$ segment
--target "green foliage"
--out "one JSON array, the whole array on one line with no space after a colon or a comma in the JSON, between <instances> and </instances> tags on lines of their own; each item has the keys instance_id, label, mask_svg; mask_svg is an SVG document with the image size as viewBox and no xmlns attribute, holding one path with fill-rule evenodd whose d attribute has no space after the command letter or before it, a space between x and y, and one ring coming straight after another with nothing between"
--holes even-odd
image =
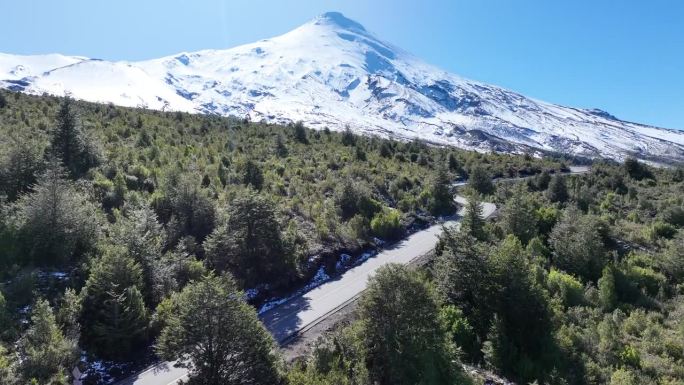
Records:
<instances>
[{"instance_id":1,"label":"green foliage","mask_svg":"<svg viewBox=\"0 0 684 385\"><path fill-rule=\"evenodd\" d=\"M389 240L393 240L399 237L403 234L404 230L400 220L400 214L398 210L385 207L374 216L370 223L370 227L373 234L382 239Z\"/></svg>"},{"instance_id":2,"label":"green foliage","mask_svg":"<svg viewBox=\"0 0 684 385\"><path fill-rule=\"evenodd\" d=\"M515 237L509 236L492 252L491 259L493 279L498 288L496 310L496 316L487 339L490 341L489 349L485 349L485 358L504 373L523 382L545 378L547 374L546 369L554 362L555 350L551 332L552 326L546 298L542 289L534 281L521 244ZM528 332L535 329L534 335Z\"/></svg>"},{"instance_id":3,"label":"green foliage","mask_svg":"<svg viewBox=\"0 0 684 385\"><path fill-rule=\"evenodd\" d=\"M536 208L533 201L526 192L522 188L518 188L513 193L512 197L507 202L502 211L501 225L505 233L514 235L525 245L536 235L537 223Z\"/></svg>"},{"instance_id":4,"label":"green foliage","mask_svg":"<svg viewBox=\"0 0 684 385\"><path fill-rule=\"evenodd\" d=\"M641 163L636 159L631 157L624 160L624 168L627 174L632 178L637 180L641 180L645 178L652 178L653 176L647 166Z\"/></svg>"},{"instance_id":5,"label":"green foliage","mask_svg":"<svg viewBox=\"0 0 684 385\"><path fill-rule=\"evenodd\" d=\"M255 310L242 300L243 294L237 290L233 281L227 277L218 277L210 275L188 285L179 293L172 296L162 319L163 328L157 341L156 350L161 357L168 360L177 360L190 371L189 384L224 385L253 383L258 384L275 384L279 382L280 375L277 369L273 340L258 319Z\"/></svg>"},{"instance_id":6,"label":"green foliage","mask_svg":"<svg viewBox=\"0 0 684 385\"><path fill-rule=\"evenodd\" d=\"M8 353L6 348L0 343L0 383L7 385L15 385L17 382L17 377L15 373L15 365L13 361L13 357Z\"/></svg>"},{"instance_id":7,"label":"green foliage","mask_svg":"<svg viewBox=\"0 0 684 385\"><path fill-rule=\"evenodd\" d=\"M441 251L436 260L433 271L437 293L443 303L455 306L462 311L464 315L480 340L485 338L493 312L493 290L490 270L482 251L478 246L475 239L464 232L446 228L440 240L441 246ZM473 358L478 357L480 352L470 350L466 350Z\"/></svg>"},{"instance_id":8,"label":"green foliage","mask_svg":"<svg viewBox=\"0 0 684 385\"><path fill-rule=\"evenodd\" d=\"M470 358L478 356L478 351L479 347L475 331L463 313L461 309L453 305L447 305L442 307L441 306L439 317L445 329L453 342Z\"/></svg>"},{"instance_id":9,"label":"green foliage","mask_svg":"<svg viewBox=\"0 0 684 385\"><path fill-rule=\"evenodd\" d=\"M659 238L664 238L669 239L673 237L677 232L677 230L672 224L660 222L654 222L647 231L649 239L655 241Z\"/></svg>"},{"instance_id":10,"label":"green foliage","mask_svg":"<svg viewBox=\"0 0 684 385\"><path fill-rule=\"evenodd\" d=\"M550 181L548 186L547 193L548 199L552 202L558 202L562 203L568 200L569 197L564 177L560 175L555 175Z\"/></svg>"},{"instance_id":11,"label":"green foliage","mask_svg":"<svg viewBox=\"0 0 684 385\"><path fill-rule=\"evenodd\" d=\"M536 211L536 220L538 228L538 232L542 235L546 237L551 231L557 222L560 216L560 211L556 208L552 206L541 206Z\"/></svg>"},{"instance_id":12,"label":"green foliage","mask_svg":"<svg viewBox=\"0 0 684 385\"><path fill-rule=\"evenodd\" d=\"M608 265L603 270L601 278L598 280L599 300L599 304L604 311L611 311L617 306L617 295L615 279L615 274L612 266Z\"/></svg>"},{"instance_id":13,"label":"green foliage","mask_svg":"<svg viewBox=\"0 0 684 385\"><path fill-rule=\"evenodd\" d=\"M625 365L637 368L640 367L640 363L641 361L639 353L633 346L627 345L620 354L620 361Z\"/></svg>"},{"instance_id":14,"label":"green foliage","mask_svg":"<svg viewBox=\"0 0 684 385\"><path fill-rule=\"evenodd\" d=\"M6 298L0 290L0 341L6 340L12 333L13 328L10 310L7 305Z\"/></svg>"},{"instance_id":15,"label":"green foliage","mask_svg":"<svg viewBox=\"0 0 684 385\"><path fill-rule=\"evenodd\" d=\"M362 322L354 322L350 326L334 330L330 339L321 339L317 342L307 360L294 365L288 373L287 383L293 385L358 385L370 383L369 374L366 365L366 355L363 328Z\"/></svg>"},{"instance_id":16,"label":"green foliage","mask_svg":"<svg viewBox=\"0 0 684 385\"><path fill-rule=\"evenodd\" d=\"M345 127L344 131L343 131L341 139L341 143L345 146L354 146L356 143L356 137L352 132L349 127Z\"/></svg>"},{"instance_id":17,"label":"green foliage","mask_svg":"<svg viewBox=\"0 0 684 385\"><path fill-rule=\"evenodd\" d=\"M605 262L604 257L604 249L598 222L591 216L583 215L573 208L565 210L560 220L554 227L550 235L549 242L553 250L553 262L560 269L583 278L593 280L599 276Z\"/></svg>"},{"instance_id":18,"label":"green foliage","mask_svg":"<svg viewBox=\"0 0 684 385\"><path fill-rule=\"evenodd\" d=\"M175 246L183 236L191 236L195 242L201 242L214 230L215 215L215 207L206 190L200 187L198 175L177 172L173 172L168 175L163 189L165 194L155 206L158 217L167 225L167 246Z\"/></svg>"},{"instance_id":19,"label":"green foliage","mask_svg":"<svg viewBox=\"0 0 684 385\"><path fill-rule=\"evenodd\" d=\"M346 183L337 193L335 197L335 201L340 211L340 215L343 220L347 220L357 214L360 214L369 219L371 219L377 212L381 211L381 205L372 198L369 190L364 186L354 183Z\"/></svg>"},{"instance_id":20,"label":"green foliage","mask_svg":"<svg viewBox=\"0 0 684 385\"><path fill-rule=\"evenodd\" d=\"M250 159L245 162L244 167L242 182L245 186L250 186L258 191L262 189L263 185L263 175L261 170L259 166L253 161Z\"/></svg>"},{"instance_id":21,"label":"green foliage","mask_svg":"<svg viewBox=\"0 0 684 385\"><path fill-rule=\"evenodd\" d=\"M461 231L478 240L483 240L487 237L484 228L485 221L484 221L482 204L476 194L470 194L467 199L464 216L461 222Z\"/></svg>"},{"instance_id":22,"label":"green foliage","mask_svg":"<svg viewBox=\"0 0 684 385\"><path fill-rule=\"evenodd\" d=\"M360 315L363 320L367 359L371 379L380 384L444 384L455 383L457 366L452 363L454 359L439 318L439 313L435 298L430 289L420 278L417 273L399 265L388 265L379 269L376 275L371 279L360 303Z\"/></svg>"},{"instance_id":23,"label":"green foliage","mask_svg":"<svg viewBox=\"0 0 684 385\"><path fill-rule=\"evenodd\" d=\"M470 172L468 180L470 187L480 194L484 195L488 195L493 193L495 189L493 184L491 175L487 171L487 170L480 166L475 166Z\"/></svg>"},{"instance_id":24,"label":"green foliage","mask_svg":"<svg viewBox=\"0 0 684 385\"><path fill-rule=\"evenodd\" d=\"M298 120L293 127L293 133L295 140L303 144L307 144L308 142L307 133L302 122Z\"/></svg>"},{"instance_id":25,"label":"green foliage","mask_svg":"<svg viewBox=\"0 0 684 385\"><path fill-rule=\"evenodd\" d=\"M161 270L160 261L162 257L162 250L165 243L165 236L161 224L158 223L157 216L151 208L145 206L128 211L128 217L120 218L114 227L111 235L113 240L116 244L125 247L127 254L141 267L144 284L140 288L144 295L147 303L156 304L164 297L164 293L159 282L160 277L155 274L156 271Z\"/></svg>"},{"instance_id":26,"label":"green foliage","mask_svg":"<svg viewBox=\"0 0 684 385\"><path fill-rule=\"evenodd\" d=\"M584 289L582 283L573 276L554 269L549 272L547 279L547 285L549 292L553 295L557 295L562 301L564 305L568 307L573 306L578 306L584 304Z\"/></svg>"},{"instance_id":27,"label":"green foliage","mask_svg":"<svg viewBox=\"0 0 684 385\"><path fill-rule=\"evenodd\" d=\"M42 299L35 303L31 317L31 325L19 341L19 354L21 358L19 368L19 372L24 382L36 381L40 383L49 383L69 372L78 360L78 353L76 341L65 337L57 325L52 309L46 300Z\"/></svg>"},{"instance_id":28,"label":"green foliage","mask_svg":"<svg viewBox=\"0 0 684 385\"><path fill-rule=\"evenodd\" d=\"M92 167L95 166L101 162L101 156L99 146L88 136L87 136L80 126L79 119L73 109L73 100L69 97L63 98L56 119L56 125L51 134L49 150L52 156L55 156L64 166L68 171L71 177L76 178L81 176Z\"/></svg>"},{"instance_id":29,"label":"green foliage","mask_svg":"<svg viewBox=\"0 0 684 385\"><path fill-rule=\"evenodd\" d=\"M233 200L226 210L225 219L207 239L204 245L206 252L207 259L217 271L231 271L245 287L252 287L261 283L276 282L293 278L295 267L286 252L273 204L253 191L248 191Z\"/></svg>"},{"instance_id":30,"label":"green foliage","mask_svg":"<svg viewBox=\"0 0 684 385\"><path fill-rule=\"evenodd\" d=\"M95 214L95 207L89 203L85 195L78 191L73 183L64 178L63 170L53 162L40 177L31 194L24 195L13 207L15 214L12 226L16 229L18 245L22 257L41 265L61 265L77 261L87 252L92 250L99 235L99 222Z\"/></svg>"},{"instance_id":31,"label":"green foliage","mask_svg":"<svg viewBox=\"0 0 684 385\"><path fill-rule=\"evenodd\" d=\"M442 215L448 215L453 213L455 206L450 187L451 183L446 167L442 166L438 166L435 174L431 182L430 189L430 198L429 207L432 214L437 216Z\"/></svg>"},{"instance_id":32,"label":"green foliage","mask_svg":"<svg viewBox=\"0 0 684 385\"><path fill-rule=\"evenodd\" d=\"M139 263L129 256L123 247L113 247L95 261L82 293L83 301L81 317L81 323L84 327L82 339L92 352L104 358L119 359L127 357L145 342L148 322L148 315L141 292L143 285L143 274Z\"/></svg>"},{"instance_id":33,"label":"green foliage","mask_svg":"<svg viewBox=\"0 0 684 385\"><path fill-rule=\"evenodd\" d=\"M12 142L7 152L0 157L0 196L4 195L7 200L11 202L16 200L22 194L28 192L36 181L38 174L42 171L44 167L42 146L34 140L21 137L18 138L13 136L8 139Z\"/></svg>"}]
</instances>

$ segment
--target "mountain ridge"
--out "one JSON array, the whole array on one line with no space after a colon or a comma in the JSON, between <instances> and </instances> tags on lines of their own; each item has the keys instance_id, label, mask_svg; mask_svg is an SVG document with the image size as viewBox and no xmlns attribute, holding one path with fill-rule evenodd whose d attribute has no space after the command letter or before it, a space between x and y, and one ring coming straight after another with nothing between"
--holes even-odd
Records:
<instances>
[{"instance_id":1,"label":"mountain ridge","mask_svg":"<svg viewBox=\"0 0 684 385\"><path fill-rule=\"evenodd\" d=\"M137 107L237 116L277 123L301 121L312 128L341 130L347 127L359 133L409 140L417 138L441 145L449 145L481 151L526 152L557 152L589 157L601 156L620 160L627 156L667 163L684 161L684 132L624 121L602 110L567 107L545 102L499 87L466 79L426 63L404 50L378 38L359 23L337 12L328 12L283 35L228 49L187 52L139 62L110 61L65 55L24 56L0 54L0 87L31 93L63 94L67 91L79 99Z\"/></svg>"}]
</instances>

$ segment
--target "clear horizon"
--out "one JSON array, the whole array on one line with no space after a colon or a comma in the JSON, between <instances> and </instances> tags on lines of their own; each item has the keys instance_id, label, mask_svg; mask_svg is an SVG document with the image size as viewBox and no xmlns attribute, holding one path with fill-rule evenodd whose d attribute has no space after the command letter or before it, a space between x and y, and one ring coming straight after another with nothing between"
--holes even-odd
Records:
<instances>
[{"instance_id":1,"label":"clear horizon","mask_svg":"<svg viewBox=\"0 0 684 385\"><path fill-rule=\"evenodd\" d=\"M539 0L512 3L504 0L475 2L437 0L405 5L385 0L368 3L360 0L346 1L297 0L284 3L268 1L148 1L141 3L130 0L109 3L72 0L59 4L48 1L29 0L2 5L6 19L0 26L0 34L8 38L0 40L0 52L14 54L60 53L112 60L138 61L192 50L228 48L283 34L327 11L338 11L359 22L381 39L403 48L428 62L464 77L504 87L544 101L579 108L600 108L624 120L668 128L684 129L684 73L684 24L680 22L684 4L662 0L646 3L632 1L596 4L587 0L564 4L552 4Z\"/></svg>"}]
</instances>

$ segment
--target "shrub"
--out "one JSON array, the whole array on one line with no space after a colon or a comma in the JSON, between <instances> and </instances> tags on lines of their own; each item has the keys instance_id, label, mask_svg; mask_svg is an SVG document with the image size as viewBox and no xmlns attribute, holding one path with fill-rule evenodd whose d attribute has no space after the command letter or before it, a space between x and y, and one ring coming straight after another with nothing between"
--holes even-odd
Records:
<instances>
[{"instance_id":1,"label":"shrub","mask_svg":"<svg viewBox=\"0 0 684 385\"><path fill-rule=\"evenodd\" d=\"M549 274L547 280L547 287L552 294L558 295L566 306L576 306L584 304L584 291L582 283L572 275L564 273L555 269L552 269Z\"/></svg>"},{"instance_id":2,"label":"shrub","mask_svg":"<svg viewBox=\"0 0 684 385\"><path fill-rule=\"evenodd\" d=\"M400 216L399 211L389 208L384 208L375 215L371 221L371 230L373 234L383 239L395 239L403 233L403 228L400 222Z\"/></svg>"}]
</instances>

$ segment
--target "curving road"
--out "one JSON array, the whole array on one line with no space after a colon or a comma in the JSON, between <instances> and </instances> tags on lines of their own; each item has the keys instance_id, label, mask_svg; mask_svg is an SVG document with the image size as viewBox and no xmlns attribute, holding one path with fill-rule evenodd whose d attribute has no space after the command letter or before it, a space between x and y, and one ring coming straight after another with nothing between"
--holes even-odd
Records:
<instances>
[{"instance_id":1,"label":"curving road","mask_svg":"<svg viewBox=\"0 0 684 385\"><path fill-rule=\"evenodd\" d=\"M431 251L436 245L443 226L458 225L465 211L463 206L457 216L417 232L384 250L360 265L349 270L339 277L327 282L264 313L260 317L265 326L275 338L281 344L303 329L325 318L360 295L365 289L368 279L374 275L380 267L390 263L408 264L413 260ZM173 385L187 375L187 370L173 367L173 363L163 363L118 383L117 385ZM497 209L494 203L482 202L483 216L487 218L491 217ZM571 167L569 174L577 174L589 172L589 167ZM462 205L466 203L466 197L455 195L455 201ZM465 182L454 183L455 187L464 186Z\"/></svg>"}]
</instances>

